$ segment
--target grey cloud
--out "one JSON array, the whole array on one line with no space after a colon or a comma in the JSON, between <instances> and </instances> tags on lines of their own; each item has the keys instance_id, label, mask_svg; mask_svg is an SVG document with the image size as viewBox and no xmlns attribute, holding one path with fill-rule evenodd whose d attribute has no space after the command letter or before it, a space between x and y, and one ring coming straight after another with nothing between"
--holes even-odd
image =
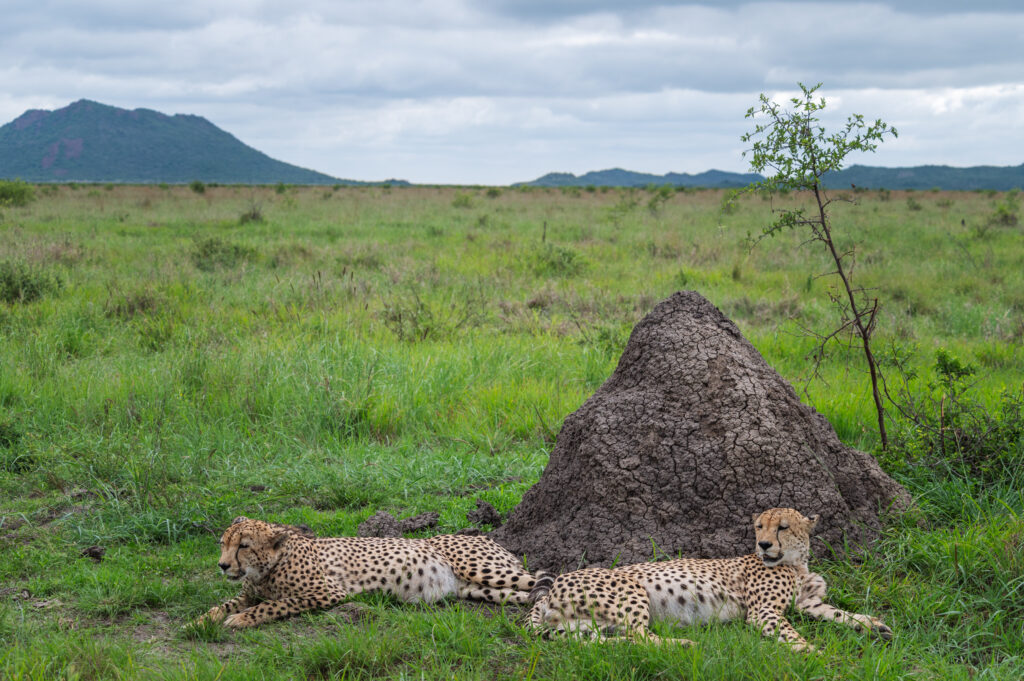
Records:
<instances>
[{"instance_id":1,"label":"grey cloud","mask_svg":"<svg viewBox=\"0 0 1024 681\"><path fill-rule=\"evenodd\" d=\"M954 3L754 2L574 2L434 0L309 0L238 3L227 0L60 2L13 3L0 24L0 111L8 121L29 106L54 107L85 96L116 105L204 115L250 144L290 162L348 177L408 176L421 181L513 181L558 168L578 172L617 164L652 171L700 171L712 166L743 171L738 138L745 128L742 115L762 91L792 90L797 80L826 83L826 95L841 92L844 110L885 117L905 132L891 157L953 163L941 153L1006 155L1021 147L1024 92L968 97L961 105L929 100L938 90L1022 83L1024 52L1016 48L1024 31L1024 9L1011 2ZM974 130L969 148L951 135L973 119L1004 130L1001 134ZM854 91L881 91L884 96L854 96Z\"/></svg>"},{"instance_id":2,"label":"grey cloud","mask_svg":"<svg viewBox=\"0 0 1024 681\"><path fill-rule=\"evenodd\" d=\"M829 4L751 5L724 11L690 3L668 7L652 4L643 21L625 22L620 15L574 17L549 27L496 26L457 3L416 5L402 16L423 21L374 24L368 16L382 22L400 6L387 1L368 5L313 3L291 10L268 4L252 17L221 16L217 21L169 29L124 30L116 23L101 30L43 25L10 40L0 50L20 62L115 74L185 75L190 82L206 81L213 87L246 76L263 95L320 90L376 96L601 94L608 91L639 92L675 87L737 92L777 85L782 77L824 81L839 88L851 85L897 86L916 82L947 85L978 81L997 82L1016 68L1024 69L1024 56L1009 48L1024 32L1024 13L997 18L984 15L915 17L877 5ZM442 26L438 8L450 7L457 20ZM276 25L260 18L280 12ZM188 17L200 10L182 11Z\"/></svg>"},{"instance_id":3,"label":"grey cloud","mask_svg":"<svg viewBox=\"0 0 1024 681\"><path fill-rule=\"evenodd\" d=\"M627 3L620 0L485 0L481 5L489 8L497 14L514 18L524 22L550 23L564 20L568 18L603 13L609 13L629 17L640 15L653 9L698 7L746 11L750 6L763 5L777 6L782 4L794 6L803 11L812 11L816 5L826 10L829 6L854 4L849 0L785 0L781 2L761 2L757 0L634 0ZM958 0L900 0L898 7L901 12L927 15L946 14L993 13L1018 13L1021 8L1019 0L979 0L968 3ZM867 2L855 4L870 5L874 4L890 6L896 4L891 2Z\"/></svg>"},{"instance_id":4,"label":"grey cloud","mask_svg":"<svg viewBox=\"0 0 1024 681\"><path fill-rule=\"evenodd\" d=\"M4 20L0 25L0 34L11 33L30 27L68 27L83 30L99 29L124 31L143 30L183 30L201 26L209 21L220 12L233 6L224 0L210 0L206 3L193 0L179 0L175 2L141 2L129 0L35 0L35 1L6 3L4 10Z\"/></svg>"}]
</instances>

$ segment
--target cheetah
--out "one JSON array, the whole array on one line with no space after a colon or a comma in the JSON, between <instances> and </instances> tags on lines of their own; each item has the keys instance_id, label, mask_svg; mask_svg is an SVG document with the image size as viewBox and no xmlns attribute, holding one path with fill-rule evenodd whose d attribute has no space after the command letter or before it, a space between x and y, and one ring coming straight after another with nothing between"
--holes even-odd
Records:
<instances>
[{"instance_id":1,"label":"cheetah","mask_svg":"<svg viewBox=\"0 0 1024 681\"><path fill-rule=\"evenodd\" d=\"M658 638L647 629L651 620L667 620L686 625L745 617L747 622L758 627L763 635L788 644L792 650L815 650L783 616L791 601L797 610L814 618L838 622L859 631L867 630L887 640L893 637L892 631L879 618L847 612L825 603L826 582L819 574L808 572L810 534L818 522L817 514L808 518L792 508L774 508L753 516L756 539L755 553L727 559L681 559L629 565L613 569L589 568L563 574L552 580L540 578L532 594L535 601L529 617L530 627L548 636L558 632L578 632L598 641L613 638L692 645L692 641L681 638Z\"/></svg>"},{"instance_id":2,"label":"cheetah","mask_svg":"<svg viewBox=\"0 0 1024 681\"><path fill-rule=\"evenodd\" d=\"M310 610L331 608L352 594L377 590L388 592L407 602L434 602L451 595L490 602L527 604L536 580L511 553L485 536L444 535L421 539L354 537L318 538L299 528L239 516L221 535L219 566L227 579L243 583L239 596L211 609L195 623L211 620L232 628L250 627Z\"/></svg>"}]
</instances>

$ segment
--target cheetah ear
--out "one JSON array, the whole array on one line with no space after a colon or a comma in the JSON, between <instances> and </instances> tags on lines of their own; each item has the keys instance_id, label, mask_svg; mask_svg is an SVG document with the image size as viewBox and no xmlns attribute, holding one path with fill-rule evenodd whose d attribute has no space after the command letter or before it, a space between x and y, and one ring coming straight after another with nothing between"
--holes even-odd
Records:
<instances>
[{"instance_id":1,"label":"cheetah ear","mask_svg":"<svg viewBox=\"0 0 1024 681\"><path fill-rule=\"evenodd\" d=\"M752 522L756 523L760 515L761 514L755 513L754 512L751 516Z\"/></svg>"},{"instance_id":2,"label":"cheetah ear","mask_svg":"<svg viewBox=\"0 0 1024 681\"><path fill-rule=\"evenodd\" d=\"M232 521L232 525L238 524L248 520L248 518L244 516L238 516Z\"/></svg>"},{"instance_id":3,"label":"cheetah ear","mask_svg":"<svg viewBox=\"0 0 1024 681\"><path fill-rule=\"evenodd\" d=\"M283 545L287 539L292 535L288 530L283 530L278 532L271 537L271 545L273 550L279 550Z\"/></svg>"},{"instance_id":4,"label":"cheetah ear","mask_svg":"<svg viewBox=\"0 0 1024 681\"><path fill-rule=\"evenodd\" d=\"M808 523L807 530L809 533L817 527L820 517L817 513L807 518Z\"/></svg>"}]
</instances>

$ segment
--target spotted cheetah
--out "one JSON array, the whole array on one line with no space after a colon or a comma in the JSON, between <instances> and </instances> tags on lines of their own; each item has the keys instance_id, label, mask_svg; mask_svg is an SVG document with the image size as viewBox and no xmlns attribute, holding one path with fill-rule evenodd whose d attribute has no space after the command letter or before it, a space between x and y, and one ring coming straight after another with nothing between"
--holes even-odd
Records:
<instances>
[{"instance_id":1,"label":"spotted cheetah","mask_svg":"<svg viewBox=\"0 0 1024 681\"><path fill-rule=\"evenodd\" d=\"M484 536L442 535L423 539L346 537L317 538L296 528L238 516L222 535L219 565L228 580L243 582L239 596L211 609L197 621L213 620L234 628L249 627L309 610L333 607L348 596L365 591L383 590L407 602L433 602L451 595L492 602L527 603L536 580L510 552Z\"/></svg>"},{"instance_id":2,"label":"spotted cheetah","mask_svg":"<svg viewBox=\"0 0 1024 681\"><path fill-rule=\"evenodd\" d=\"M774 508L755 516L756 553L727 559L681 559L630 565L614 569L590 568L564 574L552 580L540 579L532 594L535 602L530 614L530 627L549 635L556 632L577 631L593 639L624 638L689 645L693 642L683 638L658 638L647 629L651 619L674 621L683 625L743 617L761 630L762 634L788 644L794 650L814 650L783 616L792 601L797 610L817 619L835 621L860 631L867 630L891 640L892 630L875 617L843 611L824 602L826 583L820 575L808 571L809 536L819 520L817 515L807 518L794 509Z\"/></svg>"}]
</instances>

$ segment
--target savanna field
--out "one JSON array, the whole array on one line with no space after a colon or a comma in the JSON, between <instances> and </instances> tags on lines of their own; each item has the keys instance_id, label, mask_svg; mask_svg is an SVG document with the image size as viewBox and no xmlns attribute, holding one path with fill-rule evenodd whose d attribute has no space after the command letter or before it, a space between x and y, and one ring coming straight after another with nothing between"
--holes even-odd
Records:
<instances>
[{"instance_id":1,"label":"savanna field","mask_svg":"<svg viewBox=\"0 0 1024 681\"><path fill-rule=\"evenodd\" d=\"M750 244L771 217L772 202L753 194L724 209L722 191L432 187L230 187L226 186L36 186L34 202L0 207L0 674L7 679L447 679L898 679L1020 679L1024 674L1024 448L1024 231L1016 193L848 191L832 214L839 242L856 250L855 278L882 302L875 337L892 395L918 423L889 406L891 449L880 451L869 382L857 351L838 348L811 381L814 341L802 328L826 332L834 322L827 255L792 233ZM340 610L309 614L238 633L215 627L185 632L182 625L236 593L217 568L219 532L238 514L309 526L321 536L348 534L378 509L400 516L440 511L436 533L458 531L479 498L507 514L540 476L562 421L610 375L634 325L659 301L679 289L695 289L723 310L804 399L829 419L845 443L873 453L917 501L917 511L898 522L858 562L817 555L811 565L830 582L832 604L882 617L897 635L887 643L789 612L791 621L823 654L795 655L739 621L696 629L657 625L658 633L697 640L695 648L538 639L523 628L525 609L455 602L415 607L372 594L355 597L371 615L353 624Z\"/></svg>"}]
</instances>

